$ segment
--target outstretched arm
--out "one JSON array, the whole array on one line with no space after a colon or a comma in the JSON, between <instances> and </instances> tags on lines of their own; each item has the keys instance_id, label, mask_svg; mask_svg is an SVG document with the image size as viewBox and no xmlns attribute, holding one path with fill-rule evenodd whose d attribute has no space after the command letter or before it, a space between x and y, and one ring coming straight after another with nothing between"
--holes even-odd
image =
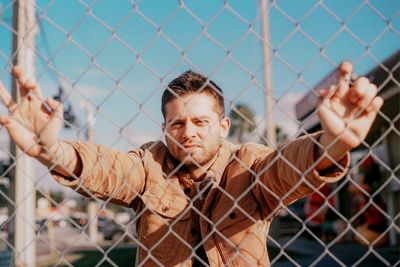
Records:
<instances>
[{"instance_id":1,"label":"outstretched arm","mask_svg":"<svg viewBox=\"0 0 400 267\"><path fill-rule=\"evenodd\" d=\"M260 156L260 160L256 161L252 167L253 171L257 174L255 178L257 183L253 191L257 197L260 203L267 203L266 215L272 210L276 210L282 204L286 205L313 192L325 183L337 181L342 178L349 163L348 151L357 146L365 139L377 114L383 103L382 97L376 97L377 87L364 77L359 78L352 85L350 81L352 66L349 62L344 62L338 69L338 83L327 90L322 91L320 103L317 108L323 131L310 135L306 135L300 138L284 144L281 148L275 151L266 151L264 156Z\"/></svg>"},{"instance_id":2,"label":"outstretched arm","mask_svg":"<svg viewBox=\"0 0 400 267\"><path fill-rule=\"evenodd\" d=\"M0 116L0 124L6 128L11 138L24 153L39 160L50 169L54 177L59 183L72 188L83 195L92 196L127 206L131 205L134 198L143 190L145 182L145 172L142 160L144 152L140 149L133 150L128 154L88 142L70 143L58 140L59 133L63 125L63 107L61 103L49 98L42 100L41 92L37 83L33 81L26 81L21 68L17 66L12 69L17 83L21 99L16 103L0 82L0 98L7 108L9 113L7 116Z\"/></svg>"},{"instance_id":3,"label":"outstretched arm","mask_svg":"<svg viewBox=\"0 0 400 267\"><path fill-rule=\"evenodd\" d=\"M22 67L16 66L11 70L17 82L20 98L18 104L5 89L0 82L0 98L8 110L8 115L4 116L0 116L0 124L4 126L12 139L20 149L29 155L36 158L48 167L61 174L66 176L79 175L82 167L80 160L72 146L70 144L58 140L59 133L63 124L63 107L61 103L50 98L43 100L39 85L34 81L30 81L25 79Z\"/></svg>"}]
</instances>

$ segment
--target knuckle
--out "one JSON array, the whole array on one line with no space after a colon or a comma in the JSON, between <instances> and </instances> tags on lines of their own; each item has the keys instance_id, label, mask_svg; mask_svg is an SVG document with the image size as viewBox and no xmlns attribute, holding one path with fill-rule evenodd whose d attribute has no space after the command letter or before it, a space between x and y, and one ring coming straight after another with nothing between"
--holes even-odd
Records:
<instances>
[{"instance_id":1,"label":"knuckle","mask_svg":"<svg viewBox=\"0 0 400 267\"><path fill-rule=\"evenodd\" d=\"M377 103L378 103L380 106L384 104L384 99L381 97L379 96L375 98Z\"/></svg>"},{"instance_id":2,"label":"knuckle","mask_svg":"<svg viewBox=\"0 0 400 267\"><path fill-rule=\"evenodd\" d=\"M27 88L32 89L36 87L37 87L37 83L36 82L31 80L32 81L27 81L25 85Z\"/></svg>"},{"instance_id":3,"label":"knuckle","mask_svg":"<svg viewBox=\"0 0 400 267\"><path fill-rule=\"evenodd\" d=\"M34 148L30 148L32 149L28 149L26 152L27 155L31 157L33 157L37 155L37 150Z\"/></svg>"},{"instance_id":4,"label":"knuckle","mask_svg":"<svg viewBox=\"0 0 400 267\"><path fill-rule=\"evenodd\" d=\"M375 97L371 103L371 107L373 107L370 109L377 111L381 108L384 102L382 98L380 97Z\"/></svg>"},{"instance_id":5,"label":"knuckle","mask_svg":"<svg viewBox=\"0 0 400 267\"><path fill-rule=\"evenodd\" d=\"M374 83L370 83L370 88L377 91L378 89L377 85Z\"/></svg>"},{"instance_id":6,"label":"knuckle","mask_svg":"<svg viewBox=\"0 0 400 267\"><path fill-rule=\"evenodd\" d=\"M371 84L368 91L369 91L370 94L374 96L377 95L378 91L378 89L376 85L375 84Z\"/></svg>"},{"instance_id":7,"label":"knuckle","mask_svg":"<svg viewBox=\"0 0 400 267\"><path fill-rule=\"evenodd\" d=\"M22 75L22 70L21 66L17 65L15 65L12 69L12 71L14 75L17 79L21 77Z\"/></svg>"},{"instance_id":8,"label":"knuckle","mask_svg":"<svg viewBox=\"0 0 400 267\"><path fill-rule=\"evenodd\" d=\"M364 92L367 87L369 87L369 85L370 83L368 78L364 77L359 77L355 82L353 86L354 91L358 93Z\"/></svg>"},{"instance_id":9,"label":"knuckle","mask_svg":"<svg viewBox=\"0 0 400 267\"><path fill-rule=\"evenodd\" d=\"M366 88L360 84L357 84L354 88L354 90L353 90L355 94L359 97L363 96L366 90Z\"/></svg>"},{"instance_id":10,"label":"knuckle","mask_svg":"<svg viewBox=\"0 0 400 267\"><path fill-rule=\"evenodd\" d=\"M357 81L362 84L369 84L370 82L368 78L364 76L363 77L359 77Z\"/></svg>"},{"instance_id":11,"label":"knuckle","mask_svg":"<svg viewBox=\"0 0 400 267\"><path fill-rule=\"evenodd\" d=\"M356 103L356 106L360 108L364 107L367 103L367 100L364 98L359 99Z\"/></svg>"},{"instance_id":12,"label":"knuckle","mask_svg":"<svg viewBox=\"0 0 400 267\"><path fill-rule=\"evenodd\" d=\"M368 96L371 98L375 97L377 93L377 92L376 88L372 88L370 87L368 91Z\"/></svg>"}]
</instances>

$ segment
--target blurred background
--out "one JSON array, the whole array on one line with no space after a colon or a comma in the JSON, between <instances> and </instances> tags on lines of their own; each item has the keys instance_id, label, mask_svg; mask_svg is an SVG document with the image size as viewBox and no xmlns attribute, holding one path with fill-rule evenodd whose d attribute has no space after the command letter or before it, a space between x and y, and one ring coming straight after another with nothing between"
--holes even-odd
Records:
<instances>
[{"instance_id":1,"label":"blurred background","mask_svg":"<svg viewBox=\"0 0 400 267\"><path fill-rule=\"evenodd\" d=\"M327 0L223 1L88 0L52 1L37 0L13 1L0 0L0 79L9 92L16 92L10 73L13 64L20 63L29 76L37 79L45 96L50 96L64 102L65 126L60 137L67 140L88 140L125 151L151 140L162 139L161 95L170 80L189 69L200 72L218 84L225 92L227 116L233 121L229 140L235 143L256 141L276 148L289 139L321 129L315 113L318 91L335 81L337 68L344 59L353 62L356 76L366 75L377 85L385 103L365 142L352 153L352 166L347 176L340 183L327 186L305 199L281 211L275 220L268 241L271 263L275 266L311 265L326 266L400 266L400 170L400 2L396 0ZM132 266L137 245L134 229L136 218L132 211L95 199L90 201L54 182L46 169L17 150L10 142L5 129L0 128L0 267L19 263L29 266ZM0 104L0 114L7 114L4 106Z\"/></svg>"}]
</instances>

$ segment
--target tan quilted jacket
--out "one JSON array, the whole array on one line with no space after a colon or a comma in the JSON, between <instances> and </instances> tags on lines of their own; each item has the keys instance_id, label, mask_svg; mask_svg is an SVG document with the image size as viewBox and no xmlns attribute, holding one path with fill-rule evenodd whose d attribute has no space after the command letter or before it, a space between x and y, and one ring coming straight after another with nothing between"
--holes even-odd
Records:
<instances>
[{"instance_id":1,"label":"tan quilted jacket","mask_svg":"<svg viewBox=\"0 0 400 267\"><path fill-rule=\"evenodd\" d=\"M270 266L266 244L268 231L273 217L279 210L282 205L287 205L308 194L325 183L338 181L345 173L349 163L349 154L336 166L322 175L314 169L315 134L312 138L306 136L286 144L276 151L264 146L250 143L236 146L224 141L219 150L218 156L209 170L207 179L209 183L205 188L205 199L199 216L194 216L190 200L185 194L178 180L179 172L170 159L166 146L160 141L147 144L128 153L115 151L101 146L88 143L75 143L74 146L83 163L83 170L78 180L52 173L55 179L62 184L68 186L85 195L94 195L99 198L130 207L135 210L137 223L138 262L145 266L191 266L193 262L193 250L199 237L192 231L193 217L199 219L200 231L196 234L201 236L210 266Z\"/></svg>"}]
</instances>

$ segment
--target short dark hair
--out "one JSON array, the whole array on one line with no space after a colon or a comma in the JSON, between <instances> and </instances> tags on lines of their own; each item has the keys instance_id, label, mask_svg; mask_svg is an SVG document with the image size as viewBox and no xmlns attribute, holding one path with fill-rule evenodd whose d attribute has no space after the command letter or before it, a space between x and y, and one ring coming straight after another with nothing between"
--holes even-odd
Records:
<instances>
[{"instance_id":1,"label":"short dark hair","mask_svg":"<svg viewBox=\"0 0 400 267\"><path fill-rule=\"evenodd\" d=\"M181 97L186 95L198 93L198 94L202 93L207 94L211 96L215 99L216 103L216 111L220 117L223 117L225 113L223 92L220 87L216 85L213 81L207 78L201 74L193 71L192 70L188 70L170 82L164 92L162 96L162 103L161 108L165 120L166 116L166 105L171 101L177 97Z\"/></svg>"}]
</instances>

